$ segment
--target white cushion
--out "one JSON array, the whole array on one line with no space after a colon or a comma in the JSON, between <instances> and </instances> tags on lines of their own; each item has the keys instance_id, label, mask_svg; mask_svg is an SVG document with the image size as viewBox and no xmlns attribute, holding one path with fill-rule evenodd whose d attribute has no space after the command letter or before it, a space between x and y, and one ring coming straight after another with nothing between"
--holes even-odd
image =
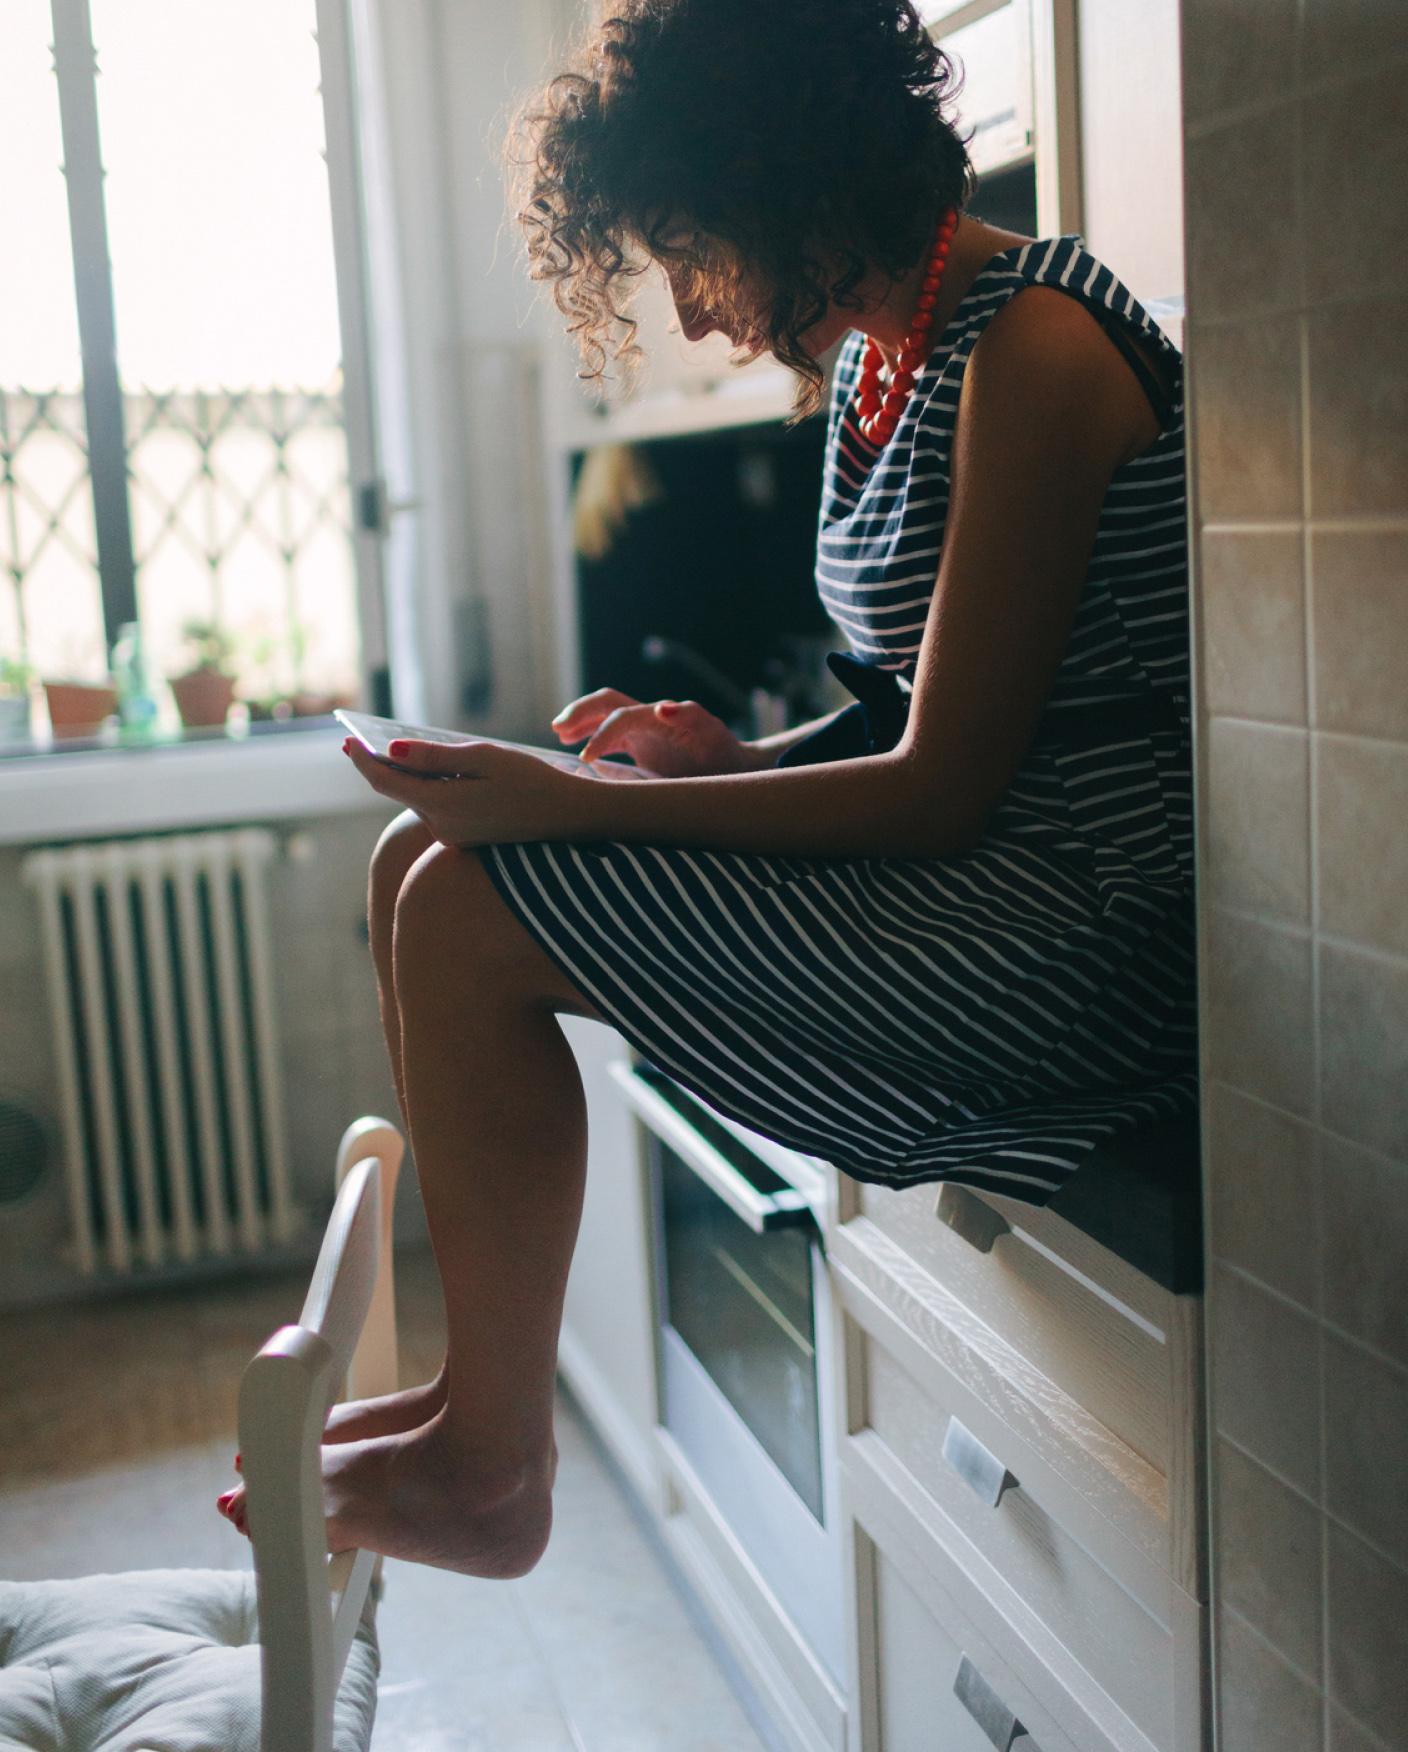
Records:
<instances>
[{"instance_id":1,"label":"white cushion","mask_svg":"<svg viewBox=\"0 0 1408 1752\"><path fill-rule=\"evenodd\" d=\"M255 1577L244 1571L165 1569L42 1582L0 1583L0 1752L260 1752L260 1684ZM347 1660L335 1704L335 1752L367 1752L374 1718L379 1660L370 1598Z\"/></svg>"}]
</instances>

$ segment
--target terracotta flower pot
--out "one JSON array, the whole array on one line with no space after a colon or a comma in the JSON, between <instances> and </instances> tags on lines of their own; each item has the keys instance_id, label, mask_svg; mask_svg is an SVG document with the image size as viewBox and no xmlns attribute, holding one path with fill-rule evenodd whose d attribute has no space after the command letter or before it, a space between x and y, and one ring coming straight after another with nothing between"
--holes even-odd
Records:
<instances>
[{"instance_id":1,"label":"terracotta flower pot","mask_svg":"<svg viewBox=\"0 0 1408 1752\"><path fill-rule=\"evenodd\" d=\"M235 680L232 676L213 669L195 669L184 675L171 678L170 684L183 725L190 727L222 727L234 698Z\"/></svg>"},{"instance_id":2,"label":"terracotta flower pot","mask_svg":"<svg viewBox=\"0 0 1408 1752\"><path fill-rule=\"evenodd\" d=\"M96 734L106 719L118 709L118 693L114 685L55 681L45 681L44 687L52 730L55 736L90 736Z\"/></svg>"}]
</instances>

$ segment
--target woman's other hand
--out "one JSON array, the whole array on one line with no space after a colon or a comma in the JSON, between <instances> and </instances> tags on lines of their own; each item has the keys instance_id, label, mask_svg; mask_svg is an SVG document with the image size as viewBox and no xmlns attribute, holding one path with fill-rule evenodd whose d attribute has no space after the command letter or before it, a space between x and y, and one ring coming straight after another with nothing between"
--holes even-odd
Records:
<instances>
[{"instance_id":1,"label":"woman's other hand","mask_svg":"<svg viewBox=\"0 0 1408 1752\"><path fill-rule=\"evenodd\" d=\"M739 739L719 718L695 701L662 700L644 704L615 689L602 688L571 703L552 720L552 727L565 744L588 738L578 755L586 761L611 753L627 753L636 764L662 777L710 776L753 770L770 763L754 746Z\"/></svg>"}]
</instances>

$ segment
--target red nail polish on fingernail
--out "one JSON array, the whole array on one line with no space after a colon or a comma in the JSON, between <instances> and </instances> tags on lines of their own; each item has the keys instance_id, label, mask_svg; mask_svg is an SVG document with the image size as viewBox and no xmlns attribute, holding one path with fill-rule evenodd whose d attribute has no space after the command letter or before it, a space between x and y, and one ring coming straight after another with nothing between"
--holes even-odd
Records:
<instances>
[{"instance_id":1,"label":"red nail polish on fingernail","mask_svg":"<svg viewBox=\"0 0 1408 1752\"><path fill-rule=\"evenodd\" d=\"M217 1504L223 1511L234 1496L234 1491L228 1491L217 1496Z\"/></svg>"},{"instance_id":2,"label":"red nail polish on fingernail","mask_svg":"<svg viewBox=\"0 0 1408 1752\"><path fill-rule=\"evenodd\" d=\"M409 753L409 744L406 740L396 739L390 742L388 752L395 757L402 757Z\"/></svg>"}]
</instances>

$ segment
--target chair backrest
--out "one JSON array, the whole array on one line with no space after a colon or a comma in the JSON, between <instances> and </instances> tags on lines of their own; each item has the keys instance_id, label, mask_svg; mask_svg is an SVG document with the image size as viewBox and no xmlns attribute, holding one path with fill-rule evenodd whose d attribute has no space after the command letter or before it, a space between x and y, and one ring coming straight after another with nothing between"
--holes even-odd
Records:
<instances>
[{"instance_id":1,"label":"chair backrest","mask_svg":"<svg viewBox=\"0 0 1408 1752\"><path fill-rule=\"evenodd\" d=\"M352 1123L342 1138L336 1166L337 1193L299 1321L276 1332L246 1368L240 1386L238 1426L258 1593L262 1676L262 1752L331 1752L334 1696L379 1560L370 1552L327 1553L320 1452L325 1418L346 1384L355 1398L391 1392L397 1387L391 1232L395 1185L405 1142L392 1124L370 1116Z\"/></svg>"}]
</instances>

